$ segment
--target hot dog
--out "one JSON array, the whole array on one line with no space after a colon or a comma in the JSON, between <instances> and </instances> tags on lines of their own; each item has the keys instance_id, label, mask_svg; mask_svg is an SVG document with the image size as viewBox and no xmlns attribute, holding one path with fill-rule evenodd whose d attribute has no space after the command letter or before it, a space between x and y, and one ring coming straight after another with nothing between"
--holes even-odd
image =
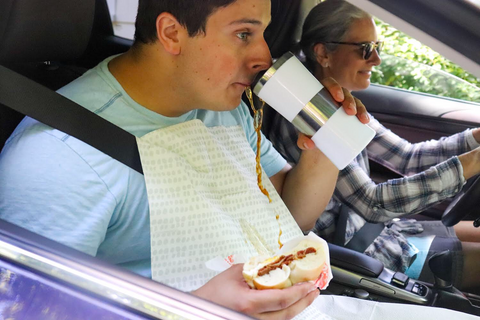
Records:
<instances>
[{"instance_id":1,"label":"hot dog","mask_svg":"<svg viewBox=\"0 0 480 320\"><path fill-rule=\"evenodd\" d=\"M321 273L326 262L326 254L322 245L307 238L299 242L299 243L294 249L279 256L270 257L262 256L258 256L251 258L248 262L244 264L243 275L247 283L251 288L260 289L281 289L289 287L296 283L317 280Z\"/></svg>"}]
</instances>

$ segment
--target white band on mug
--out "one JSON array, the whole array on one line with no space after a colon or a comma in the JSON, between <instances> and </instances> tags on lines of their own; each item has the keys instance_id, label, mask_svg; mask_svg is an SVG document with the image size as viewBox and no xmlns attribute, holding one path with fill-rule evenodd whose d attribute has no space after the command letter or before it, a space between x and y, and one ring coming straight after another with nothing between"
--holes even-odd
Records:
<instances>
[{"instance_id":1,"label":"white band on mug","mask_svg":"<svg viewBox=\"0 0 480 320\"><path fill-rule=\"evenodd\" d=\"M334 164L340 170L344 168L365 148L375 135L375 131L366 125L362 124L356 117L347 115L343 109L338 107L338 105L320 83L292 53L288 52L274 63L265 73L254 87L254 92L258 96L283 116L299 130L305 134L311 136L316 145Z\"/></svg>"}]
</instances>

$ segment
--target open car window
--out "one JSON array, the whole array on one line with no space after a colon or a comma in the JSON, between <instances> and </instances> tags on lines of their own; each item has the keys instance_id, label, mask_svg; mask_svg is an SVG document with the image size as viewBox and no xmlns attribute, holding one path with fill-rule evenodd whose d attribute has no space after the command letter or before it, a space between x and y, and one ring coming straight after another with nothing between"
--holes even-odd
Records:
<instances>
[{"instance_id":1,"label":"open car window","mask_svg":"<svg viewBox=\"0 0 480 320\"><path fill-rule=\"evenodd\" d=\"M384 47L381 55L382 63L373 70L372 77L372 83L419 92L468 101L476 102L480 101L480 79L425 45L381 20L376 19L380 39L384 41Z\"/></svg>"},{"instance_id":2,"label":"open car window","mask_svg":"<svg viewBox=\"0 0 480 320\"><path fill-rule=\"evenodd\" d=\"M138 4L138 0L107 0L107 1L115 35L124 38L128 39L133 40L134 36L135 26L135 21Z\"/></svg>"},{"instance_id":3,"label":"open car window","mask_svg":"<svg viewBox=\"0 0 480 320\"><path fill-rule=\"evenodd\" d=\"M480 57L478 53L480 49L480 42L478 31L480 27L480 9L475 2L463 0L454 1L416 0L397 1L393 0L348 0L348 1L423 43L463 68L477 77L480 77Z\"/></svg>"}]
</instances>

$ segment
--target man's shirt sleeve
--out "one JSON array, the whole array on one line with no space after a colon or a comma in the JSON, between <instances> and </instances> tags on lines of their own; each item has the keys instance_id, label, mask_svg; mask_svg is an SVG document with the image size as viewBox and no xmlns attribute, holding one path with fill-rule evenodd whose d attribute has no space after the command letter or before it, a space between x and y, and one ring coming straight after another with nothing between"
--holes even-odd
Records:
<instances>
[{"instance_id":1,"label":"man's shirt sleeve","mask_svg":"<svg viewBox=\"0 0 480 320\"><path fill-rule=\"evenodd\" d=\"M106 185L85 161L66 143L64 139L74 139L56 130L43 130L44 125L38 124L24 130L18 128L5 146L0 159L0 218L56 241L92 255L96 255L99 245L104 239L116 200ZM33 120L26 118L24 122ZM60 137L54 133L60 133Z\"/></svg>"}]
</instances>

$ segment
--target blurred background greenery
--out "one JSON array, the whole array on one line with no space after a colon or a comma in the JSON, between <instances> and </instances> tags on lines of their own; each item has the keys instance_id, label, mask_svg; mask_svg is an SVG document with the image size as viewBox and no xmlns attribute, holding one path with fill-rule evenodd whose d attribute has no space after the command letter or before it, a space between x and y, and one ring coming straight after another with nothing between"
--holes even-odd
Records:
<instances>
[{"instance_id":1,"label":"blurred background greenery","mask_svg":"<svg viewBox=\"0 0 480 320\"><path fill-rule=\"evenodd\" d=\"M377 19L376 20L380 37L384 42L384 47L381 55L382 63L372 73L372 83L376 83L421 92L470 101L480 102L480 80L460 67L443 57L439 54L428 47L423 45L418 41L409 37L391 26Z\"/></svg>"}]
</instances>

